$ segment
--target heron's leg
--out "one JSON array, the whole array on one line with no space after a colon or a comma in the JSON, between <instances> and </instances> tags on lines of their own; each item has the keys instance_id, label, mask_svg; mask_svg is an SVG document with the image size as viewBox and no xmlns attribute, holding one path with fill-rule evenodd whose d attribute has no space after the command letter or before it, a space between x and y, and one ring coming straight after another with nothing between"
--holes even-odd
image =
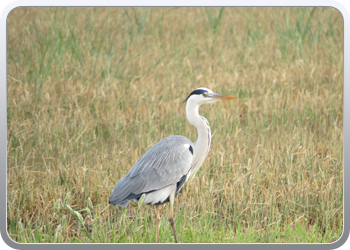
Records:
<instances>
[{"instance_id":1,"label":"heron's leg","mask_svg":"<svg viewBox=\"0 0 350 250\"><path fill-rule=\"evenodd\" d=\"M160 212L161 206L159 205L160 206L156 206L156 218L155 216L156 224L156 235L157 243L159 243L159 235L160 219Z\"/></svg>"},{"instance_id":2,"label":"heron's leg","mask_svg":"<svg viewBox=\"0 0 350 250\"><path fill-rule=\"evenodd\" d=\"M173 207L175 196L175 191L174 191L170 194L169 198L170 204L170 209L169 213L170 211L169 221L173 231L175 242L178 243L176 232L174 224L173 213Z\"/></svg>"}]
</instances>

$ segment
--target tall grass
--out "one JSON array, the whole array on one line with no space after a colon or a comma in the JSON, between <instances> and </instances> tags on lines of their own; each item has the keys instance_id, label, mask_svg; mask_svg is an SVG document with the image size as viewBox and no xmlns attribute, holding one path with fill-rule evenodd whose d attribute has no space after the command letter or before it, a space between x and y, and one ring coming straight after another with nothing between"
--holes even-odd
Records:
<instances>
[{"instance_id":1,"label":"tall grass","mask_svg":"<svg viewBox=\"0 0 350 250\"><path fill-rule=\"evenodd\" d=\"M17 8L10 13L7 22L7 153L7 226L10 237L17 242L155 242L155 227L153 209L147 206L122 208L108 205L108 198L115 184L149 148L164 137L175 134L185 135L195 142L198 133L187 121L182 100L195 88L205 86L216 92L238 96L239 100L202 107L199 112L209 120L213 136L211 150L204 164L193 181L185 185L175 202L176 226L180 242L332 242L340 237L343 226L343 149L342 145L343 109L343 26L341 14L333 8ZM172 232L168 223L167 207L162 210L161 242L173 242Z\"/></svg>"}]
</instances>

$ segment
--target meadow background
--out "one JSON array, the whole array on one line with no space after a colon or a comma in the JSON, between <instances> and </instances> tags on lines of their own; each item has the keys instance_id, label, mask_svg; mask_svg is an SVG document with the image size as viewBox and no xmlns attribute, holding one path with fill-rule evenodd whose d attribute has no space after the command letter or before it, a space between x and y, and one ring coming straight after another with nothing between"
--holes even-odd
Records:
<instances>
[{"instance_id":1,"label":"meadow background","mask_svg":"<svg viewBox=\"0 0 350 250\"><path fill-rule=\"evenodd\" d=\"M126 210L107 204L113 187L151 146L166 136L177 134L187 136L194 142L197 138L197 130L187 122L183 101L192 90L199 87L207 87L218 93L234 95L240 99L201 107L200 112L210 123L213 137L211 149L205 162L192 182L185 185L175 202L175 221L180 243L224 242L334 242L341 236L343 228L343 22L341 14L334 8L104 8L31 8L16 8L8 15L7 24L7 227L9 236L16 242L156 242L154 210L151 206L129 206ZM174 242L168 219L168 204L162 210L160 242Z\"/></svg>"}]
</instances>

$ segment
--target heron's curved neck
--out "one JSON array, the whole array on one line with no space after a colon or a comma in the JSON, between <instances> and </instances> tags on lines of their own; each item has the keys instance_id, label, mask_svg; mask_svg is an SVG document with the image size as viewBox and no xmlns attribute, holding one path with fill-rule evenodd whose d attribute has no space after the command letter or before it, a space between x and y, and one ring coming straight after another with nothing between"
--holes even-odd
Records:
<instances>
[{"instance_id":1,"label":"heron's curved neck","mask_svg":"<svg viewBox=\"0 0 350 250\"><path fill-rule=\"evenodd\" d=\"M209 124L207 120L198 114L199 107L198 103L192 100L188 100L186 107L186 114L188 119L190 123L196 127L198 132L198 138L194 145L194 154L193 165L194 171L191 171L191 175L194 176L205 159L209 151L211 140L211 132Z\"/></svg>"}]
</instances>

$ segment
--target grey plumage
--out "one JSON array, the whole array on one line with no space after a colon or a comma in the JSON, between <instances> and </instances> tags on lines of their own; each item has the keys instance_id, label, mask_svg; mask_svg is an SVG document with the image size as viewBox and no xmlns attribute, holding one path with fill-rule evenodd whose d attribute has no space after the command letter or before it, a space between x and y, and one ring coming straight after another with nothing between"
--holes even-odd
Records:
<instances>
[{"instance_id":1,"label":"grey plumage","mask_svg":"<svg viewBox=\"0 0 350 250\"><path fill-rule=\"evenodd\" d=\"M128 174L117 183L114 188L109 200L109 204L124 206L128 204L129 200L136 199L136 200L144 194L148 194L155 191L162 189L168 186L177 184L181 179L189 173L193 157L189 147L193 148L193 144L187 137L176 135L164 138L148 150L131 169ZM183 145L189 145L187 147Z\"/></svg>"},{"instance_id":2,"label":"grey plumage","mask_svg":"<svg viewBox=\"0 0 350 250\"><path fill-rule=\"evenodd\" d=\"M209 151L211 140L211 131L208 121L203 117L198 114L199 107L203 104L213 103L221 99L236 99L234 97L217 94L206 88L200 88L193 91L186 99L186 115L189 122L198 129L198 139L194 144L187 138L183 136L169 136L160 141L147 151L131 169L127 175L123 178L114 186L113 191L109 199L109 204L126 206L130 200L139 200L142 195L145 195L142 204L158 205L168 202L170 203L169 216L169 221L173 231L175 242L178 242L174 224L173 205L176 196L189 177L193 178L205 159ZM159 242L159 231L160 219L158 206L156 209L156 228L157 242Z\"/></svg>"}]
</instances>

